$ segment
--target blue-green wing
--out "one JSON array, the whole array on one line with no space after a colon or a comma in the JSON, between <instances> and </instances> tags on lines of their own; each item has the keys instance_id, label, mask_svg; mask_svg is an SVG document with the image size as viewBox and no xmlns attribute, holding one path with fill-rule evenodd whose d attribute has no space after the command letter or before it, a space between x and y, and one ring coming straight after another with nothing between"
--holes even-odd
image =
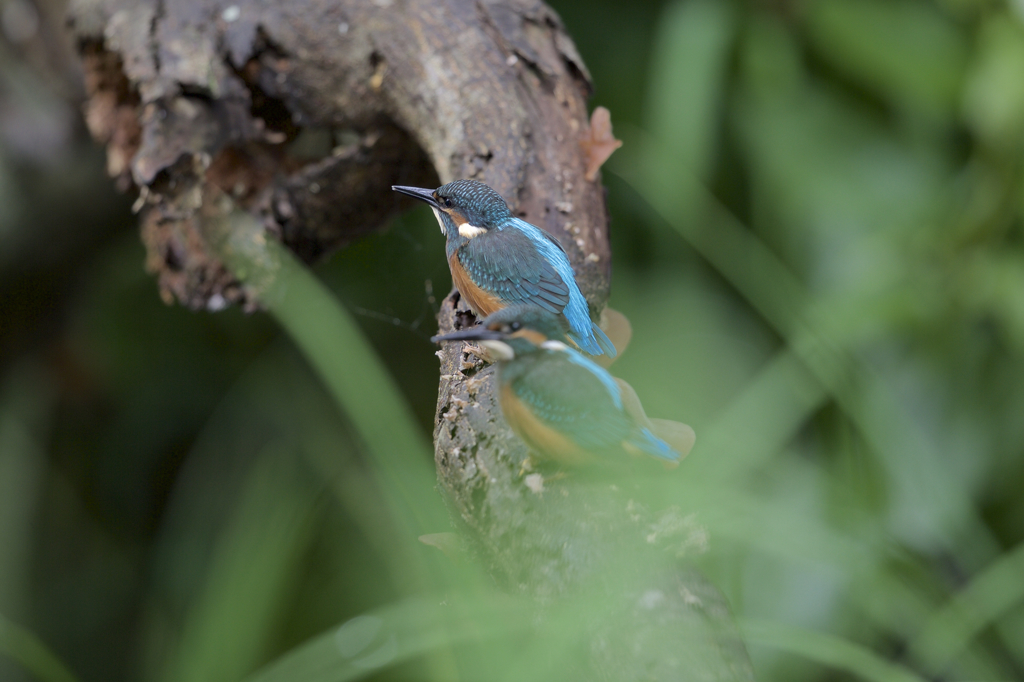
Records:
<instances>
[{"instance_id":1,"label":"blue-green wing","mask_svg":"<svg viewBox=\"0 0 1024 682\"><path fill-rule=\"evenodd\" d=\"M586 450L598 451L611 447L618 447L633 431L632 422L622 409L616 393L611 392L608 383L585 366L571 361L565 352L550 352L538 358L529 371L516 378L510 386L517 396L543 422L568 437Z\"/></svg>"},{"instance_id":2,"label":"blue-green wing","mask_svg":"<svg viewBox=\"0 0 1024 682\"><path fill-rule=\"evenodd\" d=\"M460 262L474 282L484 290L497 296L507 304L530 303L556 314L561 314L570 301L570 288L556 269L541 253L529 235L516 228L490 231L470 240L459 249Z\"/></svg>"}]
</instances>

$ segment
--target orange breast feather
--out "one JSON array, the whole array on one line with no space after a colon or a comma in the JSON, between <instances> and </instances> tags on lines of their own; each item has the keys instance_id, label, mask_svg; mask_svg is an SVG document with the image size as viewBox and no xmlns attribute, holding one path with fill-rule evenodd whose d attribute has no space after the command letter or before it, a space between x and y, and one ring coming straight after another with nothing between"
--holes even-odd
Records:
<instances>
[{"instance_id":1,"label":"orange breast feather","mask_svg":"<svg viewBox=\"0 0 1024 682\"><path fill-rule=\"evenodd\" d=\"M500 392L500 401L503 413L512 430L538 453L567 464L579 464L588 458L587 453L570 439L543 423L530 410L515 394L510 386L503 386Z\"/></svg>"},{"instance_id":2,"label":"orange breast feather","mask_svg":"<svg viewBox=\"0 0 1024 682\"><path fill-rule=\"evenodd\" d=\"M448 259L454 285L467 301L474 312L479 317L485 317L505 307L498 297L481 289L470 277L462 265L456 252Z\"/></svg>"}]
</instances>

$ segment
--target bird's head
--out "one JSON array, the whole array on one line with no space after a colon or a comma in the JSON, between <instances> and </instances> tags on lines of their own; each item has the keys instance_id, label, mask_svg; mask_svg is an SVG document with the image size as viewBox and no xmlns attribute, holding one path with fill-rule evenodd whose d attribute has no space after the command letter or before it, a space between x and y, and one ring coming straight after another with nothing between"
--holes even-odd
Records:
<instances>
[{"instance_id":1,"label":"bird's head","mask_svg":"<svg viewBox=\"0 0 1024 682\"><path fill-rule=\"evenodd\" d=\"M497 192L481 182L470 180L455 180L434 190L403 186L392 186L393 190L420 200L431 206L447 238L459 236L471 239L492 229L500 227L510 218L511 214L505 201Z\"/></svg>"},{"instance_id":2,"label":"bird's head","mask_svg":"<svg viewBox=\"0 0 1024 682\"><path fill-rule=\"evenodd\" d=\"M497 360L506 361L543 350L558 351L567 349L566 324L562 318L535 306L522 305L503 308L487 317L476 326L432 338L435 343L460 340L467 341L479 341L480 345L488 349Z\"/></svg>"}]
</instances>

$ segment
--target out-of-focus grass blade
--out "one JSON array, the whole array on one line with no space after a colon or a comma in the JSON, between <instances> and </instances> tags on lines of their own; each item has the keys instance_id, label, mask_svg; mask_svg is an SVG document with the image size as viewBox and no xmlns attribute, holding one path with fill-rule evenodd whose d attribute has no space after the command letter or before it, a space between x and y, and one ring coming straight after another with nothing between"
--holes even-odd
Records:
<instances>
[{"instance_id":1,"label":"out-of-focus grass blade","mask_svg":"<svg viewBox=\"0 0 1024 682\"><path fill-rule=\"evenodd\" d=\"M706 188L692 172L678 172L673 160L659 150L660 140L638 134L629 139L623 149L610 160L611 170L621 177L670 225L735 286L770 324L785 335L791 334L808 302L807 296L801 284L771 250L750 233L715 201ZM696 197L696 205L688 206L680 197Z\"/></svg>"},{"instance_id":2,"label":"out-of-focus grass blade","mask_svg":"<svg viewBox=\"0 0 1024 682\"><path fill-rule=\"evenodd\" d=\"M936 4L911 0L825 0L808 4L807 29L818 50L836 65L866 85L881 92L898 106L931 114L948 116L956 105L963 76L967 53L966 41L954 23L942 15Z\"/></svg>"},{"instance_id":3,"label":"out-of-focus grass blade","mask_svg":"<svg viewBox=\"0 0 1024 682\"><path fill-rule=\"evenodd\" d=\"M1017 142L1024 126L1024 83L1019 76L1024 68L1024 28L1019 20L1006 12L999 12L987 19L978 35L978 51L969 72L964 94L963 112L966 120L973 130L994 145L1004 144L1008 146Z\"/></svg>"},{"instance_id":4,"label":"out-of-focus grass blade","mask_svg":"<svg viewBox=\"0 0 1024 682\"><path fill-rule=\"evenodd\" d=\"M659 29L653 56L653 72L649 81L648 108L650 129L669 147L670 155L682 170L704 177L712 160L717 132L717 116L722 97L725 67L733 32L734 14L731 4L714 0L692 0L685 2L676 2L665 11L658 25Z\"/></svg>"},{"instance_id":5,"label":"out-of-focus grass blade","mask_svg":"<svg viewBox=\"0 0 1024 682\"><path fill-rule=\"evenodd\" d=\"M901 580L891 567L891 551L884 543L884 538L863 538L855 537L828 525L816 514L809 514L794 498L768 498L739 489L731 490L712 485L712 492L706 491L701 478L676 490L677 494L689 500L700 510L699 518L717 544L727 540L745 551L753 551L785 566L788 573L802 570L817 574L840 576L848 582L843 591L844 599L874 620L877 627L895 637L904 637L936 607L935 592L919 580ZM971 679L1001 679L999 668L982 655L965 662L963 670L980 673ZM727 456L720 452L707 452L708 457Z\"/></svg>"},{"instance_id":6,"label":"out-of-focus grass blade","mask_svg":"<svg viewBox=\"0 0 1024 682\"><path fill-rule=\"evenodd\" d=\"M752 303L763 316L786 339L796 355L837 400L876 451L880 452L902 494L892 516L895 524L912 524L912 530L928 544L940 544L952 550L952 534L967 527L976 541L993 548L990 533L978 517L963 489L952 480L919 427L907 416L884 379L854 359L827 332L827 324L810 316L812 299L796 276L767 246L726 210L695 177L666 173L673 166L655 141L637 136L613 161L613 170L622 176L647 202ZM691 212L677 197L689 195L700 198Z\"/></svg>"},{"instance_id":7,"label":"out-of-focus grass blade","mask_svg":"<svg viewBox=\"0 0 1024 682\"><path fill-rule=\"evenodd\" d=\"M890 527L901 539L921 549L948 548L964 527L971 528L960 550L962 557L992 554L999 548L972 507L970 490L954 472L956 466L971 469L971 454L947 445L955 437L953 426L927 412L927 391L911 366L900 375L863 362L857 353L892 334L894 328L920 318L936 286L908 268L905 258L914 234L946 219L937 209L945 205L954 167L940 153L911 144L807 75L782 96L759 84L760 72L751 66L745 70L744 96L736 109L737 130L753 177L753 184L764 218L750 237L765 233L805 275L808 306L800 316L805 323L796 335L782 330L800 357L836 398L885 467L890 487ZM787 53L794 38L784 31L764 32L762 39L744 45L748 65L760 64L766 54ZM900 14L907 3L893 3L886 9L871 1L855 8L849 2L825 2L809 7L810 14L836 12ZM756 269L763 277L762 288L771 289L774 263L767 261ZM746 254L737 254L731 267L740 270ZM914 11L934 14L934 10L923 6Z\"/></svg>"},{"instance_id":8,"label":"out-of-focus grass blade","mask_svg":"<svg viewBox=\"0 0 1024 682\"><path fill-rule=\"evenodd\" d=\"M969 585L929 619L916 639L911 642L910 650L915 657L937 675L941 675L947 666L959 656L979 632L991 625L1002 615L1024 602L1024 544L1003 556L971 581ZM1006 643L1017 657L1018 662L1024 661L1024 641L1007 639Z\"/></svg>"},{"instance_id":9,"label":"out-of-focus grass blade","mask_svg":"<svg viewBox=\"0 0 1024 682\"><path fill-rule=\"evenodd\" d=\"M748 473L769 459L787 444L810 416L828 400L828 393L789 349L779 352L758 374L708 430L701 434L701 448L709 453L707 457L693 459L688 465L688 476L707 483L709 474L726 477Z\"/></svg>"},{"instance_id":10,"label":"out-of-focus grass blade","mask_svg":"<svg viewBox=\"0 0 1024 682\"><path fill-rule=\"evenodd\" d=\"M921 623L927 623L929 617L938 609L942 586L939 579L932 580L926 574L908 575L904 571L895 570L892 564L879 562L876 573L867 575L847 592L847 600L859 606L858 611L867 615L890 640L909 641L920 633ZM967 648L956 660L955 667L950 667L942 677L946 679L991 680L1013 679L1013 673L982 649ZM928 669L928 665L911 651L909 657L922 668Z\"/></svg>"},{"instance_id":11,"label":"out-of-focus grass blade","mask_svg":"<svg viewBox=\"0 0 1024 682\"><path fill-rule=\"evenodd\" d=\"M294 255L273 239L268 239L262 226L252 216L232 206L222 216L204 222L204 234L227 265L273 315L303 353L360 435L379 481L378 490L392 512L398 534L391 544L392 561L406 570L404 585L412 593L452 578L437 567L438 556L428 555L417 539L422 534L448 529L451 523L434 488L436 480L431 464L433 456L396 384L352 318L328 290ZM452 662L442 655L427 658L432 677L444 678ZM224 206L230 206L230 200L223 196Z\"/></svg>"},{"instance_id":12,"label":"out-of-focus grass blade","mask_svg":"<svg viewBox=\"0 0 1024 682\"><path fill-rule=\"evenodd\" d=\"M49 424L52 398L48 378L33 362L14 367L0 389L0 609L17 620L24 614L29 593L30 564L32 549L32 535L40 482L46 467L46 455L40 434L45 432Z\"/></svg>"},{"instance_id":13,"label":"out-of-focus grass blade","mask_svg":"<svg viewBox=\"0 0 1024 682\"><path fill-rule=\"evenodd\" d=\"M189 610L176 656L165 669L163 679L169 682L215 682L239 679L265 659L265 648L278 612L289 589L289 579L310 538L311 514L317 497L316 490L305 484L295 467L291 453L268 446L245 481L235 509L216 546L204 586Z\"/></svg>"},{"instance_id":14,"label":"out-of-focus grass blade","mask_svg":"<svg viewBox=\"0 0 1024 682\"><path fill-rule=\"evenodd\" d=\"M512 660L503 668L492 668L496 673L468 678L504 682L539 680L592 679L583 675L590 671L597 680L716 680L720 682L753 682L753 671L741 646L741 636L718 589L695 572L676 566L663 573L656 570L641 577L623 564L622 580L587 584L580 591L563 596L534 619L531 635L517 643Z\"/></svg>"},{"instance_id":15,"label":"out-of-focus grass blade","mask_svg":"<svg viewBox=\"0 0 1024 682\"><path fill-rule=\"evenodd\" d=\"M0 615L0 651L19 663L41 682L79 682L75 676L42 641L37 638L34 634Z\"/></svg>"},{"instance_id":16,"label":"out-of-focus grass blade","mask_svg":"<svg viewBox=\"0 0 1024 682\"><path fill-rule=\"evenodd\" d=\"M738 490L725 490L716 486L704 486L701 480L675 486L677 496L694 502L694 506L700 509L699 518L713 538L733 540L745 548L759 550L779 558L789 564L813 567L830 566L841 567L847 574L854 575L876 567L881 548L873 546L868 542L842 534L816 518L811 518L797 500L765 499L760 496Z\"/></svg>"},{"instance_id":17,"label":"out-of-focus grass blade","mask_svg":"<svg viewBox=\"0 0 1024 682\"><path fill-rule=\"evenodd\" d=\"M879 453L897 492L889 509L890 527L913 545L962 551L953 538L969 536L974 545L967 554L984 555L995 548L991 535L973 507L964 487L958 485L953 473L945 468L928 435L900 403L890 379L879 375L848 352L829 332L828 318L811 305L813 299L784 264L752 233L744 228L695 178L664 175L671 163L659 158L662 154L657 144L634 139L612 163L614 171L624 173L633 188L729 280L788 342L793 352L837 401L870 446ZM690 212L677 197L691 192L701 199ZM691 183L697 187L684 191L677 190L679 185ZM998 668L986 662L986 668Z\"/></svg>"},{"instance_id":18,"label":"out-of-focus grass blade","mask_svg":"<svg viewBox=\"0 0 1024 682\"><path fill-rule=\"evenodd\" d=\"M755 620L741 620L740 627L748 643L769 646L793 653L826 666L845 671L869 682L925 682L923 678L909 670L878 657L867 648L838 637L778 623Z\"/></svg>"},{"instance_id":19,"label":"out-of-focus grass blade","mask_svg":"<svg viewBox=\"0 0 1024 682\"><path fill-rule=\"evenodd\" d=\"M959 294L965 304L979 315L990 315L1001 322L1006 333L1016 348L1024 348L1024 263L1015 252L1004 251L1000 252L986 252L975 254L964 264L962 276L963 285Z\"/></svg>"},{"instance_id":20,"label":"out-of-focus grass blade","mask_svg":"<svg viewBox=\"0 0 1024 682\"><path fill-rule=\"evenodd\" d=\"M448 528L449 522L434 491L434 475L430 467L431 451L419 432L409 408L389 374L352 319L321 282L284 247L264 235L262 227L249 215L236 209L222 219L208 221L205 227L208 238L228 265L259 297L316 369L341 408L358 431L383 479L382 492L391 503L409 535L396 545L413 544L418 535Z\"/></svg>"},{"instance_id":21,"label":"out-of-focus grass blade","mask_svg":"<svg viewBox=\"0 0 1024 682\"><path fill-rule=\"evenodd\" d=\"M529 610L507 599L483 600L472 604L456 601L444 604L440 597L433 600L417 598L358 616L306 643L249 677L245 682L346 682L363 678L389 666L403 662L441 647L452 646L469 641L511 636L529 626Z\"/></svg>"},{"instance_id":22,"label":"out-of-focus grass blade","mask_svg":"<svg viewBox=\"0 0 1024 682\"><path fill-rule=\"evenodd\" d=\"M821 328L839 345L855 350L858 339L884 333L921 315L938 284L910 272L898 255L906 253L906 239L898 237L944 219L933 213L950 187L946 161L900 142L889 130L848 107L829 93L804 83L799 97L765 94L753 82L746 89L762 94L755 107L741 108L738 118L751 165L770 198L772 216L780 213L788 223L783 232L792 240L794 231L805 225L813 269L808 278L818 290L846 287L845 296L822 296L813 301L811 318L828 320ZM953 472L972 471L979 459L969 448L950 447L956 428L942 419L908 419L915 396L905 391L919 378L870 373L861 376L861 388L838 395L846 408L881 455L895 494L890 495L890 528L909 544L928 549L970 527L958 551L967 565L997 548L970 505L971 482ZM1024 32L1017 21L997 12L987 19L979 36L982 51L965 95L965 111L976 132L994 143L1013 144L1021 122L1019 83L1013 82L1014 66L1024 56ZM1022 337L1021 272L1013 251L1000 250L994 255L980 248L959 266L963 279L954 290L979 315L995 316L1017 345ZM1009 642L1021 639L1005 633L1001 623L997 630Z\"/></svg>"}]
</instances>

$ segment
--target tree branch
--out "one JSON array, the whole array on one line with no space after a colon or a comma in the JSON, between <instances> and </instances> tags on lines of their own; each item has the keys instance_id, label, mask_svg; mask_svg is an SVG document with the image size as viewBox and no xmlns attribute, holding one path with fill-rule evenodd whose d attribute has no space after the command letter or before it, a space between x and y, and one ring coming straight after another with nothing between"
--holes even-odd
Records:
<instances>
[{"instance_id":1,"label":"tree branch","mask_svg":"<svg viewBox=\"0 0 1024 682\"><path fill-rule=\"evenodd\" d=\"M431 186L457 178L479 178L507 198L515 214L547 230L564 244L592 310L601 311L608 292L611 265L602 185L585 179L588 159L580 143L588 128L589 74L555 13L535 0L379 0L299 0L285 3L197 0L76 0L71 17L85 60L88 92L87 120L94 135L108 146L109 170L123 186L138 186L143 239L163 296L191 307L255 306L258 297L252 283L234 276L205 241L202 223L216 207L202 206L209 186L220 188L307 262L379 226L406 202L389 190L392 184ZM726 627L727 617L714 592L696 576L645 571L644 557L666 554L647 540L650 525L679 512L642 510L625 491L570 478L546 481L547 492L528 487L520 469L527 449L507 428L491 393L491 369L473 362L454 343L444 348L435 435L436 472L450 509L485 566L508 589L548 599L611 574L637 578L607 586L608 593L652 607L630 607L614 629L629 628L633 653L624 649L627 638L595 632L594 667L633 671L613 679L635 678L671 650L705 651L701 642L657 635L652 622L698 621L704 634ZM697 679L751 679L742 648L720 647ZM470 322L455 293L445 301L439 319L442 333ZM697 530L681 522L664 542L680 546ZM610 559L629 555L637 566L608 573ZM604 666L610 651L623 665Z\"/></svg>"}]
</instances>

